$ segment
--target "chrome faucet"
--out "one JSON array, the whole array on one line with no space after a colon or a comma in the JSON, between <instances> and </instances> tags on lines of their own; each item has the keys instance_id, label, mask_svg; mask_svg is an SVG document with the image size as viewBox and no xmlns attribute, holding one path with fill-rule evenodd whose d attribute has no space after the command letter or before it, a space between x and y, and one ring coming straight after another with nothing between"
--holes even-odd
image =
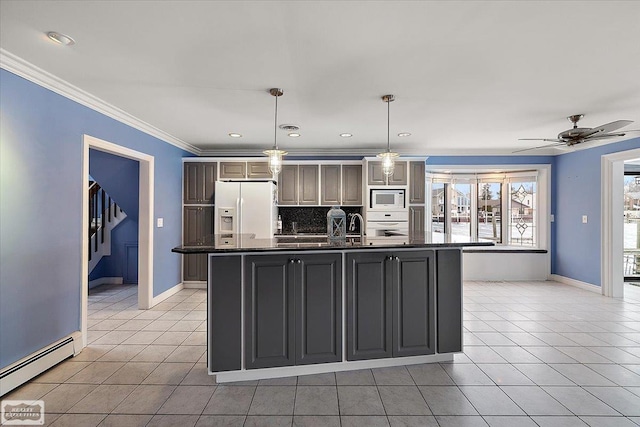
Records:
<instances>
[{"instance_id":1,"label":"chrome faucet","mask_svg":"<svg viewBox=\"0 0 640 427\"><path fill-rule=\"evenodd\" d=\"M360 221L360 242L364 244L364 228L365 226L363 218L360 213L352 213L348 215L352 218L351 219L349 227L349 231L355 231L355 221L357 217Z\"/></svg>"}]
</instances>

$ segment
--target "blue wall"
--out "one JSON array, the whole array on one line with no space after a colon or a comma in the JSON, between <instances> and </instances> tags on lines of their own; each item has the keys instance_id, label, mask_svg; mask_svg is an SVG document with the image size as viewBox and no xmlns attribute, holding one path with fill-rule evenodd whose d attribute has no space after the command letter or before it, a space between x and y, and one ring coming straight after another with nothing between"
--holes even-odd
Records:
<instances>
[{"instance_id":1,"label":"blue wall","mask_svg":"<svg viewBox=\"0 0 640 427\"><path fill-rule=\"evenodd\" d=\"M555 214L555 221L552 225L552 273L600 286L601 278L601 156L607 154L640 148L640 137L630 140L565 154L555 157L555 173L552 182L552 210ZM582 215L588 215L588 224L582 224Z\"/></svg>"},{"instance_id":2,"label":"blue wall","mask_svg":"<svg viewBox=\"0 0 640 427\"><path fill-rule=\"evenodd\" d=\"M128 217L137 220L139 216L139 162L134 160L118 156L93 149L89 149L89 166L90 174L95 180L127 214Z\"/></svg>"},{"instance_id":3,"label":"blue wall","mask_svg":"<svg viewBox=\"0 0 640 427\"><path fill-rule=\"evenodd\" d=\"M81 249L82 235L81 200L84 180L81 162L83 133L154 156L155 160L155 217L164 217L164 228L154 230L154 296L181 282L180 256L170 250L181 243L181 158L191 154L110 118L4 70L0 72L0 257L0 369L80 328Z\"/></svg>"},{"instance_id":4,"label":"blue wall","mask_svg":"<svg viewBox=\"0 0 640 427\"><path fill-rule=\"evenodd\" d=\"M126 259L126 245L138 245L138 221L127 217L111 232L111 255L103 257L98 263L94 269L89 275L89 281L104 277L125 277Z\"/></svg>"}]
</instances>

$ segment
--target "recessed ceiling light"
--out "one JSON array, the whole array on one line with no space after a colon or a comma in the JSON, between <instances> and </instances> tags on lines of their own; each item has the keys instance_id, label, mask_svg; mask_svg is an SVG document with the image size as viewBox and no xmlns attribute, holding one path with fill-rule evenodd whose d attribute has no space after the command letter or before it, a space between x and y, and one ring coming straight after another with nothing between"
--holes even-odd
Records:
<instances>
[{"instance_id":1,"label":"recessed ceiling light","mask_svg":"<svg viewBox=\"0 0 640 427\"><path fill-rule=\"evenodd\" d=\"M288 136L291 137L296 138L302 136L298 133L292 132L293 133L289 133Z\"/></svg>"},{"instance_id":2,"label":"recessed ceiling light","mask_svg":"<svg viewBox=\"0 0 640 427\"><path fill-rule=\"evenodd\" d=\"M228 134L228 135L233 138L238 138L242 137L242 134L236 133L232 133L234 132Z\"/></svg>"},{"instance_id":3,"label":"recessed ceiling light","mask_svg":"<svg viewBox=\"0 0 640 427\"><path fill-rule=\"evenodd\" d=\"M59 44L65 45L68 46L73 45L75 44L75 40L69 36L68 36L64 34L52 31L47 33L47 37L51 40Z\"/></svg>"},{"instance_id":4,"label":"recessed ceiling light","mask_svg":"<svg viewBox=\"0 0 640 427\"><path fill-rule=\"evenodd\" d=\"M283 124L279 125L279 128L286 131L296 131L300 129L300 127L294 124Z\"/></svg>"},{"instance_id":5,"label":"recessed ceiling light","mask_svg":"<svg viewBox=\"0 0 640 427\"><path fill-rule=\"evenodd\" d=\"M400 132L402 133L398 133L398 137L406 137L411 136L411 133L405 132Z\"/></svg>"},{"instance_id":6,"label":"recessed ceiling light","mask_svg":"<svg viewBox=\"0 0 640 427\"><path fill-rule=\"evenodd\" d=\"M353 136L351 133L341 133L340 136L344 138L349 138Z\"/></svg>"}]
</instances>

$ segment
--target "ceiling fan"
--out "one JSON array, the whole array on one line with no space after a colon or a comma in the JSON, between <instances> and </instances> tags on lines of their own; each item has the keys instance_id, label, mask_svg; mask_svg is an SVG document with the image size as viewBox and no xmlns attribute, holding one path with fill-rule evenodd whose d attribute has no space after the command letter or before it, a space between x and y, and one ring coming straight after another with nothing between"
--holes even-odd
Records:
<instances>
[{"instance_id":1,"label":"ceiling fan","mask_svg":"<svg viewBox=\"0 0 640 427\"><path fill-rule=\"evenodd\" d=\"M620 120L609 123L593 128L584 128L577 125L578 121L585 116L582 114L567 116L567 119L573 123L573 128L564 131L558 134L557 138L521 138L520 141L540 141L553 142L550 144L513 151L513 153L521 152L535 149L565 145L570 147L581 143L609 138L625 136L625 133L611 133L634 122L630 120ZM637 130L629 130L628 132L637 132Z\"/></svg>"}]
</instances>

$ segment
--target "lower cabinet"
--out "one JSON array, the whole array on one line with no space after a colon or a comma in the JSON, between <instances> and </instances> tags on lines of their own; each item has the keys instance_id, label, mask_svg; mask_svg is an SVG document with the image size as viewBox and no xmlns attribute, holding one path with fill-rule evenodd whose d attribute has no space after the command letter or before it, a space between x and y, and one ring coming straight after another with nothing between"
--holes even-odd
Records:
<instances>
[{"instance_id":1,"label":"lower cabinet","mask_svg":"<svg viewBox=\"0 0 640 427\"><path fill-rule=\"evenodd\" d=\"M342 337L341 319L342 313L341 295L342 283L342 269L341 254L323 254L255 255L247 256L245 262L245 365L247 369L342 361L341 343Z\"/></svg>"},{"instance_id":2,"label":"lower cabinet","mask_svg":"<svg viewBox=\"0 0 640 427\"><path fill-rule=\"evenodd\" d=\"M183 237L184 243L196 242L205 236L213 233L213 216L214 208L211 206L184 206L184 224ZM207 281L208 261L207 254L189 254L183 256L183 281Z\"/></svg>"},{"instance_id":3,"label":"lower cabinet","mask_svg":"<svg viewBox=\"0 0 640 427\"><path fill-rule=\"evenodd\" d=\"M435 354L435 294L434 287L435 279L434 260L435 256L433 251L402 251L404 252L352 253L347 255L347 360L359 360L392 357Z\"/></svg>"}]
</instances>

